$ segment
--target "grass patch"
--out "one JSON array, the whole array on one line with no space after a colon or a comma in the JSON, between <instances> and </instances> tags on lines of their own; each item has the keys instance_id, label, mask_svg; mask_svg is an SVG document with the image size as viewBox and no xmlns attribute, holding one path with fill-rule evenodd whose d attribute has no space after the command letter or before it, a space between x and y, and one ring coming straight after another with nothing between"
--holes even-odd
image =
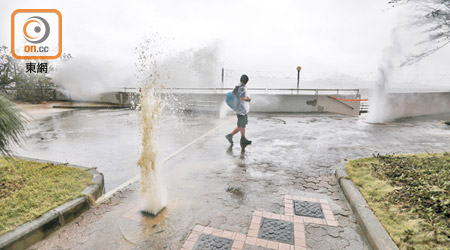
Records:
<instances>
[{"instance_id":1,"label":"grass patch","mask_svg":"<svg viewBox=\"0 0 450 250\"><path fill-rule=\"evenodd\" d=\"M87 171L63 165L55 165L51 163L42 163L17 159L7 158L0 157L0 235L1 235L28 221L32 220L46 212L78 196L82 196L81 192L87 185L91 183L92 175Z\"/></svg>"},{"instance_id":2,"label":"grass patch","mask_svg":"<svg viewBox=\"0 0 450 250\"><path fill-rule=\"evenodd\" d=\"M379 155L372 157L350 161L346 167L347 172L366 200L372 210L400 249L449 249L450 243L450 154L446 153L435 154L399 155L401 156L387 155L383 156Z\"/></svg>"}]
</instances>

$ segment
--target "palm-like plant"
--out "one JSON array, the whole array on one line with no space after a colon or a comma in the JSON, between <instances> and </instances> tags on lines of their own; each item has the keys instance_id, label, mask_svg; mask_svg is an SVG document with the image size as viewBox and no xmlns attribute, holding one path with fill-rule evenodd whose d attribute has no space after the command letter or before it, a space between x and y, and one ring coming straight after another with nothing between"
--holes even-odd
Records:
<instances>
[{"instance_id":1,"label":"palm-like plant","mask_svg":"<svg viewBox=\"0 0 450 250\"><path fill-rule=\"evenodd\" d=\"M9 146L13 144L19 144L24 132L25 124L24 126L25 121L19 109L10 101L4 97L0 96L0 155L10 155L10 150Z\"/></svg>"}]
</instances>

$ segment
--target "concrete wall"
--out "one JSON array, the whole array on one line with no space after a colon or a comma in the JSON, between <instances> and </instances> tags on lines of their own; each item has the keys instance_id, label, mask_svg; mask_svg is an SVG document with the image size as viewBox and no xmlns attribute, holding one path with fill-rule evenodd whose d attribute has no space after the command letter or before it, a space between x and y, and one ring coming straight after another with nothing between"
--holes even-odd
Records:
<instances>
[{"instance_id":1,"label":"concrete wall","mask_svg":"<svg viewBox=\"0 0 450 250\"><path fill-rule=\"evenodd\" d=\"M342 101L334 99L329 96L322 95L318 95L318 110L322 112L336 113L341 114L355 116L359 116L360 106L360 101ZM352 96L334 96L344 99L353 99L356 97Z\"/></svg>"},{"instance_id":2,"label":"concrete wall","mask_svg":"<svg viewBox=\"0 0 450 250\"><path fill-rule=\"evenodd\" d=\"M122 92L104 92L106 93L99 94L96 101L105 102L103 103L120 104L130 104L130 101L135 100L137 95L136 93Z\"/></svg>"},{"instance_id":3,"label":"concrete wall","mask_svg":"<svg viewBox=\"0 0 450 250\"><path fill-rule=\"evenodd\" d=\"M252 95L251 112L318 112L317 100L317 96L313 95L262 95Z\"/></svg>"},{"instance_id":4,"label":"concrete wall","mask_svg":"<svg viewBox=\"0 0 450 250\"><path fill-rule=\"evenodd\" d=\"M271 94L252 94L251 112L327 112L355 116L359 116L359 110L360 102L350 102L333 99L326 95L293 95ZM441 92L439 93L402 93L388 94L386 98L386 105L383 107L386 113L387 120L391 120L397 118L436 114L450 112L450 92ZM225 94L163 94L165 98L172 96L171 101L175 100L183 105L188 109L197 110L219 111L221 105L225 98ZM115 92L108 92L98 96L97 100L88 100L91 101L104 102L116 104L121 103L120 99L126 104L129 104L131 100L138 100L137 93ZM345 99L350 98L355 98L354 96L334 95L333 96ZM369 106L374 104L369 102Z\"/></svg>"},{"instance_id":5,"label":"concrete wall","mask_svg":"<svg viewBox=\"0 0 450 250\"><path fill-rule=\"evenodd\" d=\"M293 95L271 94L255 94L250 96L252 97L250 112L275 112L279 113L290 112L294 113L305 112L322 112L337 113L346 115L359 116L359 102L341 102L324 95ZM225 98L225 94L181 94L177 93L175 94L163 94L163 99L168 99L182 103L186 108L198 111L206 110L213 111L218 111ZM101 101L111 103L120 103L119 99L123 100L122 95L127 94L122 92L109 92L101 95ZM339 95L340 98L355 98L353 97ZM130 103L131 97L124 102L125 103Z\"/></svg>"},{"instance_id":6,"label":"concrete wall","mask_svg":"<svg viewBox=\"0 0 450 250\"><path fill-rule=\"evenodd\" d=\"M450 92L444 92L440 93L402 93L388 94L386 99L386 103L383 108L386 114L387 120L392 120L397 118L408 117L412 117L424 115L430 115L450 112ZM373 103L369 104L373 106Z\"/></svg>"},{"instance_id":7,"label":"concrete wall","mask_svg":"<svg viewBox=\"0 0 450 250\"><path fill-rule=\"evenodd\" d=\"M255 94L250 97L252 98L250 112L273 112L282 113L289 112L293 113L306 112L322 112L337 113L346 115L357 116L359 115L359 102L350 102L347 104L336 100L324 95L287 95L265 94ZM171 94L175 99L185 104L190 108L194 110L200 110L209 108L219 110L222 103L224 102L225 94ZM337 96L341 98L352 98L345 96Z\"/></svg>"}]
</instances>

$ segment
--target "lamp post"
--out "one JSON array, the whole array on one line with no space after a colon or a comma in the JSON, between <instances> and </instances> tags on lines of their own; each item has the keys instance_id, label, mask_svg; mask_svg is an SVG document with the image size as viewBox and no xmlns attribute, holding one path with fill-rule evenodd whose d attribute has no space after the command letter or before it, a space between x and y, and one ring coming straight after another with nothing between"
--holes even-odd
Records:
<instances>
[{"instance_id":1,"label":"lamp post","mask_svg":"<svg viewBox=\"0 0 450 250\"><path fill-rule=\"evenodd\" d=\"M301 66L297 66L296 70L297 68L297 94L299 94L299 88L300 76Z\"/></svg>"},{"instance_id":2,"label":"lamp post","mask_svg":"<svg viewBox=\"0 0 450 250\"><path fill-rule=\"evenodd\" d=\"M222 66L221 75L221 84L222 90L223 92L224 84L224 69Z\"/></svg>"}]
</instances>

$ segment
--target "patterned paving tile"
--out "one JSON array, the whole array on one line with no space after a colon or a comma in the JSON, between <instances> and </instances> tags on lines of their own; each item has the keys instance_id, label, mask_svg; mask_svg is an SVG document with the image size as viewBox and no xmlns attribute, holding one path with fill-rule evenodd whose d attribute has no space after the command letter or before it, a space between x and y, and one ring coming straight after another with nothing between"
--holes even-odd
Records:
<instances>
[{"instance_id":1,"label":"patterned paving tile","mask_svg":"<svg viewBox=\"0 0 450 250\"><path fill-rule=\"evenodd\" d=\"M294 200L293 203L294 210L294 214L298 216L302 216L318 218L324 218L324 215L320 203L306 201L302 201Z\"/></svg>"},{"instance_id":2,"label":"patterned paving tile","mask_svg":"<svg viewBox=\"0 0 450 250\"><path fill-rule=\"evenodd\" d=\"M192 230L189 236L181 249L184 250L199 250L203 249L222 250L239 250L243 249L247 237L245 234L228 231L200 225L196 225Z\"/></svg>"},{"instance_id":3,"label":"patterned paving tile","mask_svg":"<svg viewBox=\"0 0 450 250\"><path fill-rule=\"evenodd\" d=\"M285 215L294 216L294 221L298 222L307 223L311 223L332 226L337 226L338 224L331 210L328 200L324 199L297 196L285 195L284 199L285 201ZM302 216L297 215L295 210L294 205L296 201L302 201L306 202L315 203L319 205L322 211L323 217L319 218L318 217Z\"/></svg>"},{"instance_id":4,"label":"patterned paving tile","mask_svg":"<svg viewBox=\"0 0 450 250\"><path fill-rule=\"evenodd\" d=\"M193 248L193 250L231 250L232 247L234 242L233 240L216 236L212 235L205 234L201 234Z\"/></svg>"},{"instance_id":5,"label":"patterned paving tile","mask_svg":"<svg viewBox=\"0 0 450 250\"><path fill-rule=\"evenodd\" d=\"M205 226L197 225L192 229L191 233L183 245L182 250L201 250L205 249L230 250L242 250L245 244L279 250L286 249L291 250L293 249L306 250L305 228L303 223L311 223L332 226L338 225L331 210L328 200L308 197L285 195L285 214L283 215L262 211L254 211L250 225L247 234L237 233ZM137 221L136 211L129 213L123 216Z\"/></svg>"},{"instance_id":6,"label":"patterned paving tile","mask_svg":"<svg viewBox=\"0 0 450 250\"><path fill-rule=\"evenodd\" d=\"M271 249L306 249L305 234L304 224L300 221L294 221L294 216L282 215L268 212L254 211L250 226L245 243L249 245L253 245Z\"/></svg>"},{"instance_id":7,"label":"patterned paving tile","mask_svg":"<svg viewBox=\"0 0 450 250\"><path fill-rule=\"evenodd\" d=\"M285 243L292 245L294 245L294 224L291 222L276 219L262 218L262 219L258 233L258 238Z\"/></svg>"}]
</instances>

